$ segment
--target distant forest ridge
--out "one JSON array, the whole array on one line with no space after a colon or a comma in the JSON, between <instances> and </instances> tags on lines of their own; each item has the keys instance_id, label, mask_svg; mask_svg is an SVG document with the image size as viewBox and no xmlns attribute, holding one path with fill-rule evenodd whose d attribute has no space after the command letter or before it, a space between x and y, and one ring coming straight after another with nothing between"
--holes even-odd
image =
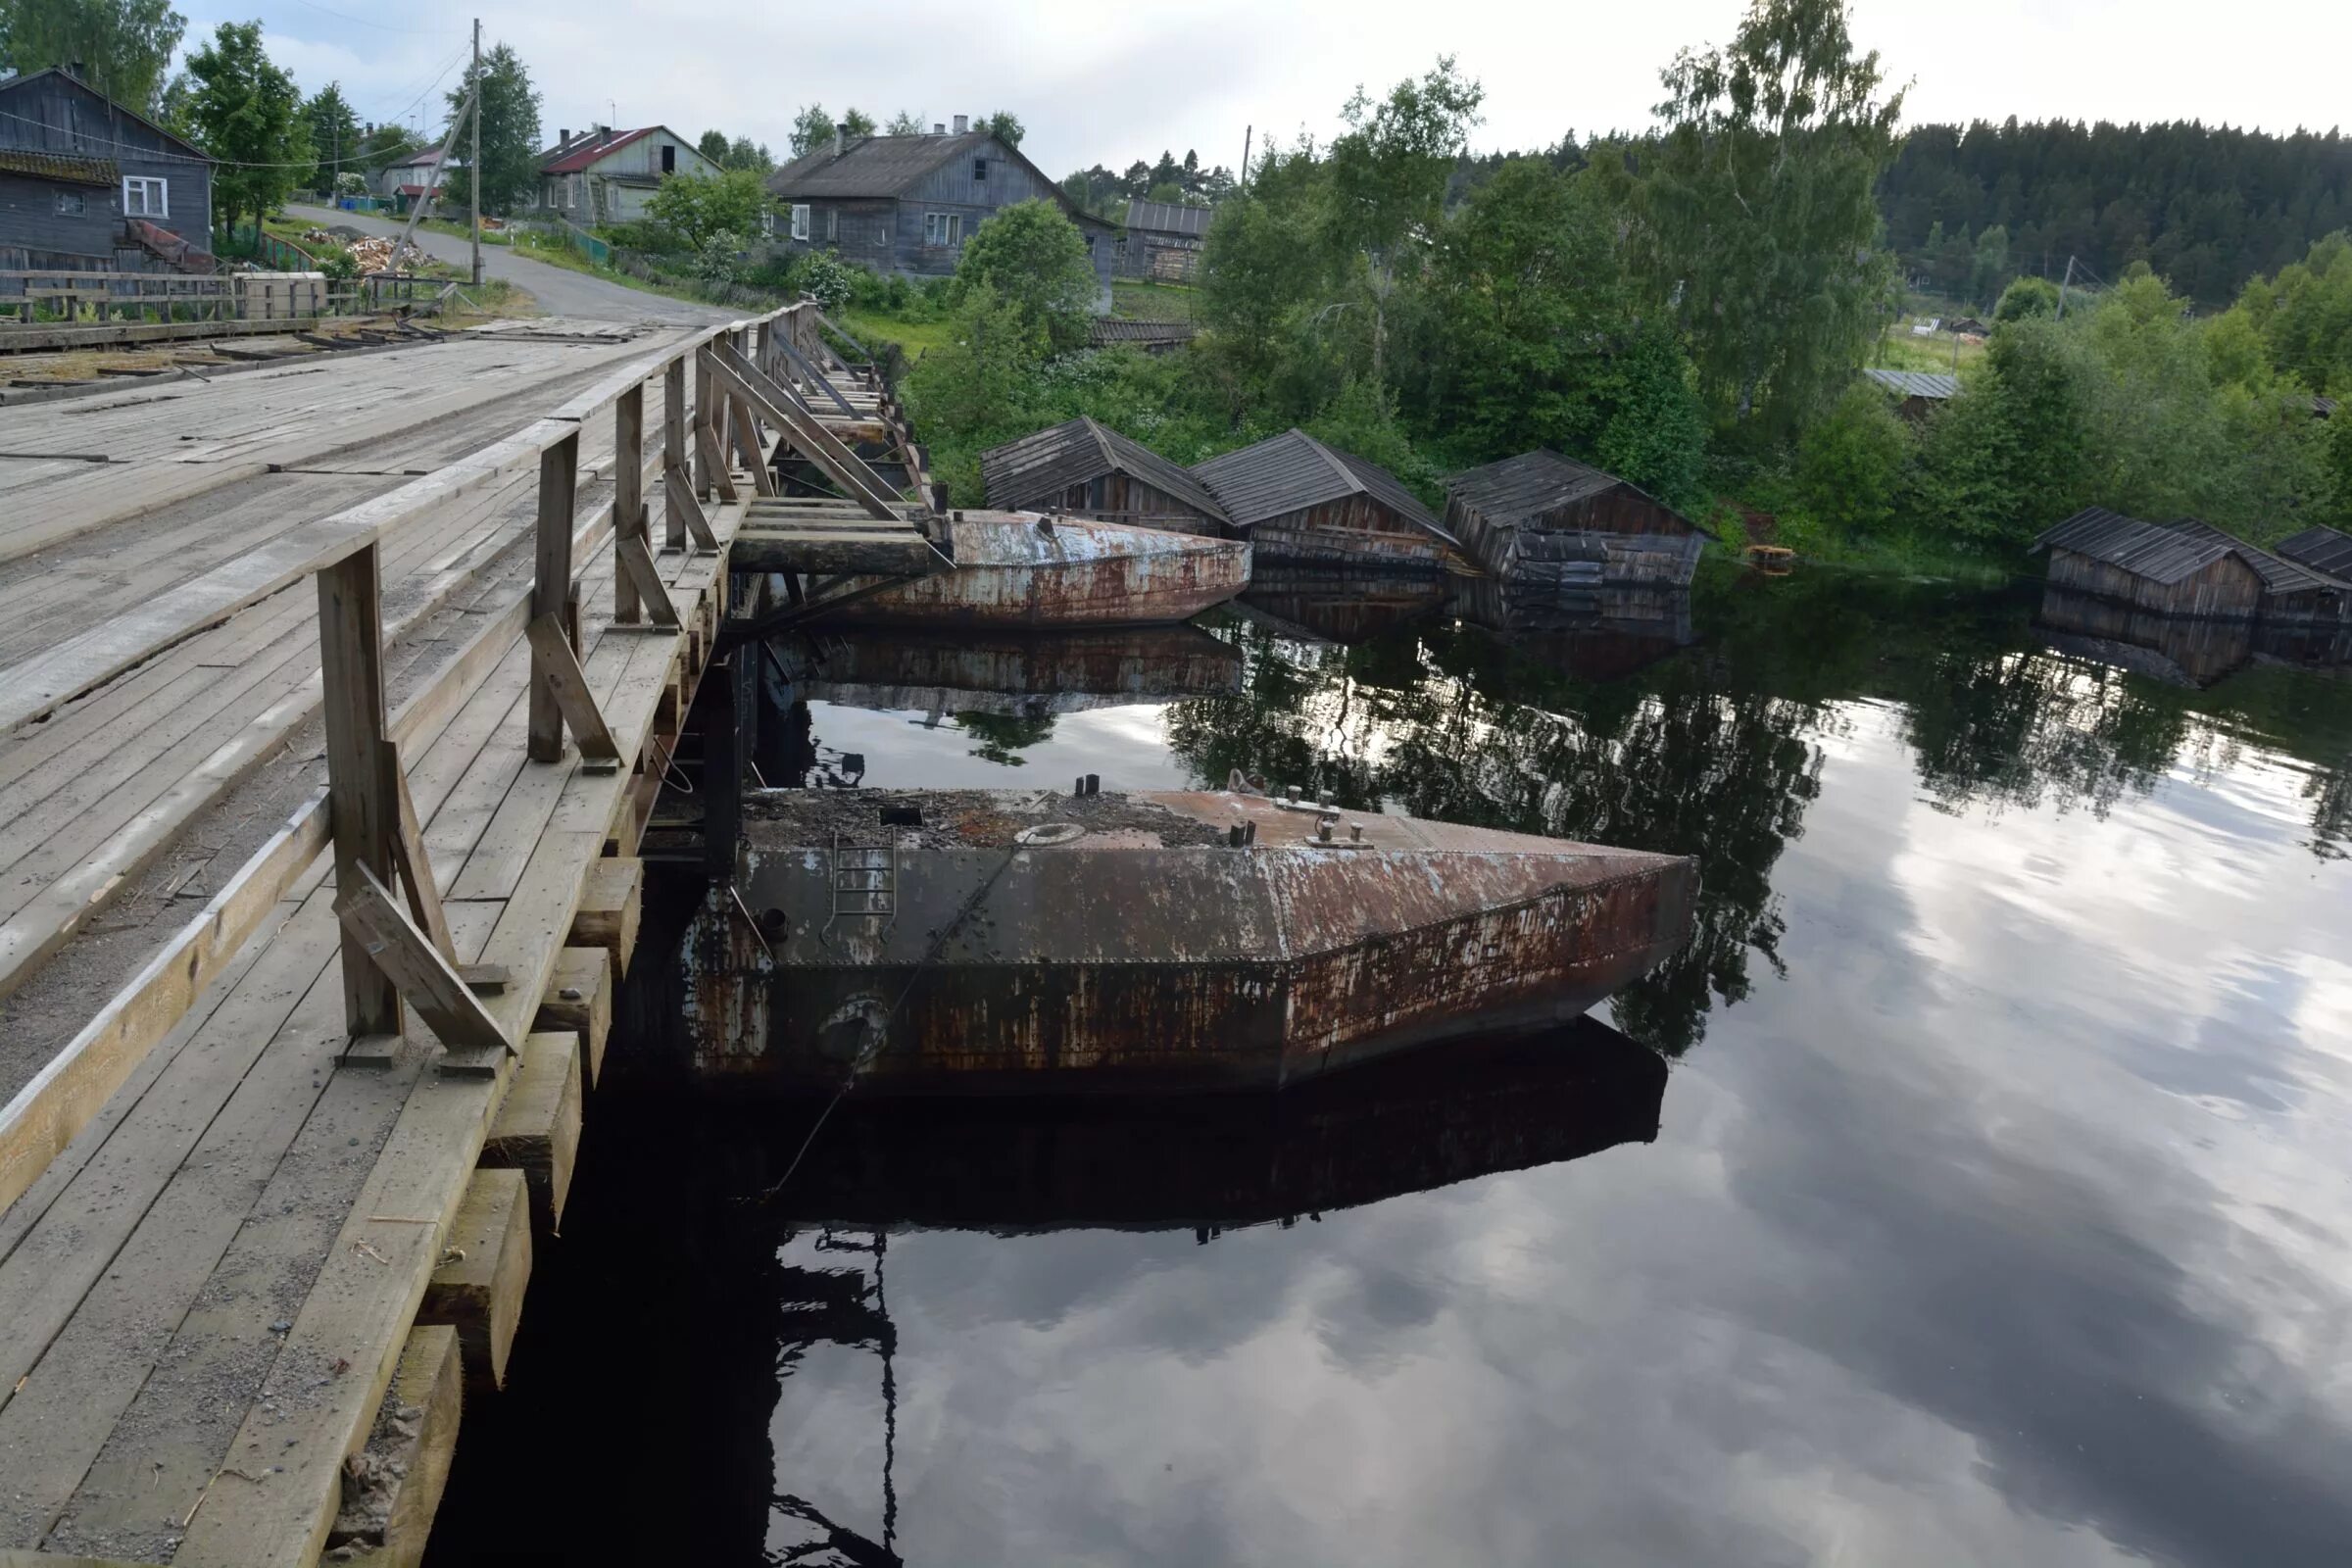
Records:
<instances>
[{"instance_id":1,"label":"distant forest ridge","mask_svg":"<svg viewBox=\"0 0 2352 1568\"><path fill-rule=\"evenodd\" d=\"M2183 122L2128 124L2010 121L1913 126L1878 187L1887 241L1910 277L1939 293L1986 304L2017 273L2064 276L2070 256L2096 280L2113 281L2134 262L2145 261L2180 293L2206 307L2227 306L2247 280L2302 259L2315 239L2352 225L2352 139L2337 131L2279 134ZM1457 201L1514 153L1466 158L1448 194ZM1564 170L1582 165L1589 149L1572 139L1531 154Z\"/></svg>"}]
</instances>

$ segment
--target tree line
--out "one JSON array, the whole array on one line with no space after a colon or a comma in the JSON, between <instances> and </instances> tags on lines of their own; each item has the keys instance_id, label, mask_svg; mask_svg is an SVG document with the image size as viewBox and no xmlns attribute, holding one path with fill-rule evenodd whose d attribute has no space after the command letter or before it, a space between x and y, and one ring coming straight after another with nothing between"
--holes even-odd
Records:
<instances>
[{"instance_id":1,"label":"tree line","mask_svg":"<svg viewBox=\"0 0 2352 1568\"><path fill-rule=\"evenodd\" d=\"M1234 173L1225 166L1203 167L1195 149L1188 149L1180 162L1165 148L1155 163L1135 160L1123 172L1115 172L1100 164L1070 173L1060 182L1064 195L1080 210L1114 220L1123 220L1126 202L1135 198L1174 205L1212 207L1234 192Z\"/></svg>"}]
</instances>

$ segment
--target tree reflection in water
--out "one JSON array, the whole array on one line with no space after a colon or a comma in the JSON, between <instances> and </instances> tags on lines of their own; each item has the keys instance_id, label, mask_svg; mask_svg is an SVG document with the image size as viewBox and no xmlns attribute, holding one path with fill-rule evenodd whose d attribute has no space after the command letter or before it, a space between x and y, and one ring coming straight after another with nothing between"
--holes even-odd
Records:
<instances>
[{"instance_id":1,"label":"tree reflection in water","mask_svg":"<svg viewBox=\"0 0 2352 1568\"><path fill-rule=\"evenodd\" d=\"M1224 627L1247 659L1241 694L1178 704L1166 713L1167 742L1202 784L1217 784L1235 767L1280 784L1329 790L1338 804L1698 857L1703 882L1692 944L1615 1001L1620 1026L1658 1050L1679 1054L1702 1038L1709 1007L1744 998L1755 958L1780 971L1783 921L1771 881L1776 860L1819 791L1820 740L1845 732L1859 703L1892 704L1927 798L1941 811L2087 808L2096 814L2182 770L2197 778L2236 765L2249 744L2281 753L2305 766L2314 854L2340 857L2352 832L2352 705L2340 680L2273 665L2251 665L2206 690L2180 689L2045 648L2032 621L2036 594L1867 581L1824 572L1767 584L1727 574L1702 576L1695 605L1700 646L1641 645L1653 662L1633 671L1611 635L1515 642L1454 622L1405 628L1350 648L1298 642L1248 622Z\"/></svg>"}]
</instances>

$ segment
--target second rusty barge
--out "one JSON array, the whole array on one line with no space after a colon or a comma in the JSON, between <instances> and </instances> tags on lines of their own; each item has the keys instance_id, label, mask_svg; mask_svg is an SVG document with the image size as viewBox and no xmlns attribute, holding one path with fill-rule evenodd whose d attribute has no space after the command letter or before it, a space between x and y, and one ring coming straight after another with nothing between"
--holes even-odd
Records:
<instances>
[{"instance_id":1,"label":"second rusty barge","mask_svg":"<svg viewBox=\"0 0 2352 1568\"><path fill-rule=\"evenodd\" d=\"M1254 795L1194 792L1078 796L1034 792L768 791L746 799L737 888L718 890L686 936L687 1003L698 1073L830 1089L856 1071L862 1092L1075 1091L1272 1086L1458 1035L1572 1018L1673 955L1689 938L1698 877L1690 859L1376 813L1345 813Z\"/></svg>"}]
</instances>

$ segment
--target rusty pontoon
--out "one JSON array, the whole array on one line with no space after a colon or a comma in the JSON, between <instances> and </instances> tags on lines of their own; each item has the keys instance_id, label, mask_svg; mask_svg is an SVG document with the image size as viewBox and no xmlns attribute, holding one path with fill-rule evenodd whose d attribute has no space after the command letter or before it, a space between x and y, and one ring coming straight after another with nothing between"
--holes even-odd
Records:
<instances>
[{"instance_id":1,"label":"rusty pontoon","mask_svg":"<svg viewBox=\"0 0 2352 1568\"><path fill-rule=\"evenodd\" d=\"M1250 581L1250 548L1248 543L1094 520L1017 512L966 511L933 523L934 536L955 566L859 599L828 618L834 623L930 626L1008 631L1177 623L1239 595Z\"/></svg>"},{"instance_id":2,"label":"rusty pontoon","mask_svg":"<svg viewBox=\"0 0 2352 1568\"><path fill-rule=\"evenodd\" d=\"M856 1063L865 1092L1140 1090L1290 1084L1344 1064L1456 1036L1572 1018L1679 950L1690 933L1697 871L1690 859L1222 792L1074 796L1036 792L769 791L746 801L740 890L719 890L686 940L695 1068L796 1086L838 1085Z\"/></svg>"}]
</instances>

